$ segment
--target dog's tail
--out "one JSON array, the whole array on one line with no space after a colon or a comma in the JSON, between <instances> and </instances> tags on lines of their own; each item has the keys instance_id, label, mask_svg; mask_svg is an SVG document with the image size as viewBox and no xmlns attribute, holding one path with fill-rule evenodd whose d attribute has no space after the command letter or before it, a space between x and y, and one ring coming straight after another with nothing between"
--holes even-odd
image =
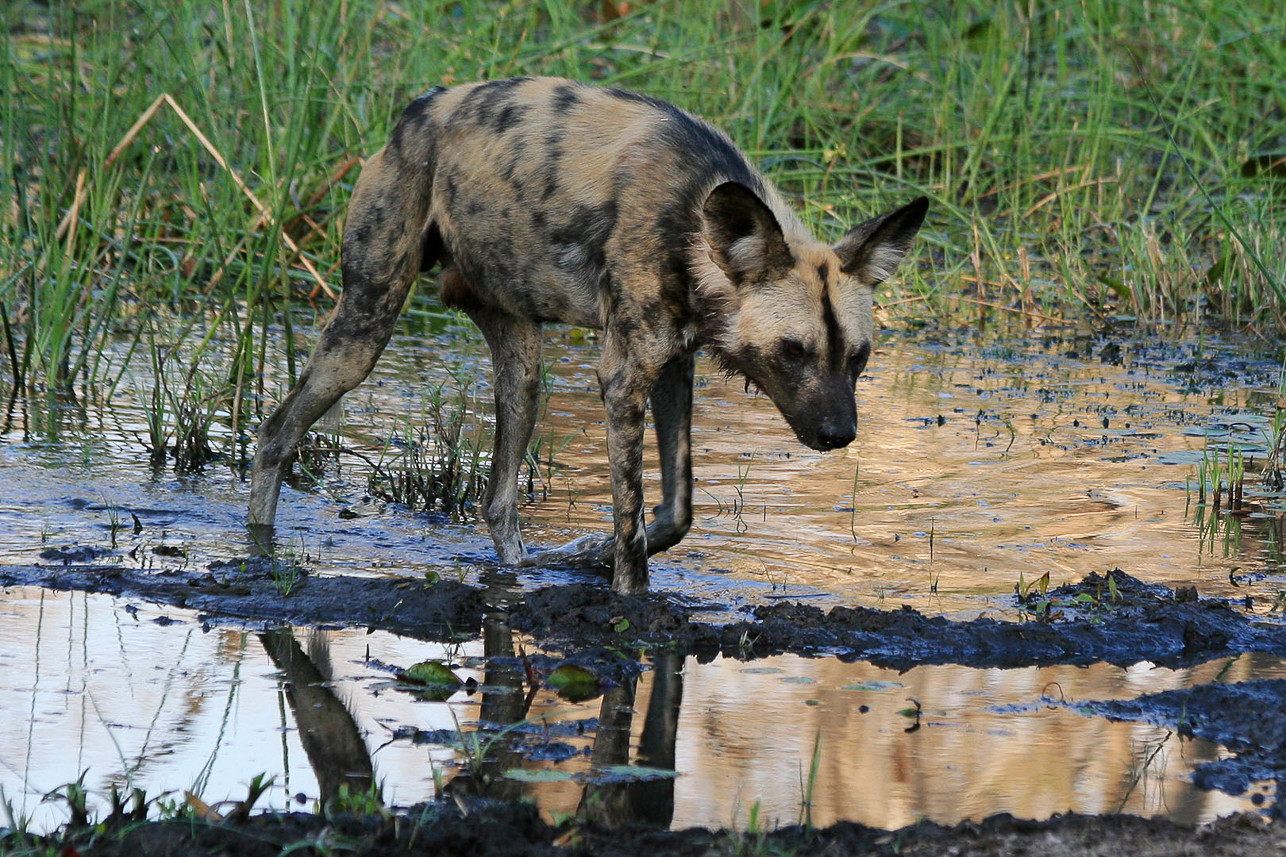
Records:
<instances>
[{"instance_id":1,"label":"dog's tail","mask_svg":"<svg viewBox=\"0 0 1286 857\"><path fill-rule=\"evenodd\" d=\"M430 268L441 248L429 218L436 148L436 127L432 115L432 103L443 90L437 88L406 107L385 147L366 162L349 204L342 250L343 294L334 315L318 341L296 385L279 408L260 427L252 477L249 523L266 527L274 525L281 481L301 439L315 422L370 373L389 340L406 297L419 272Z\"/></svg>"}]
</instances>

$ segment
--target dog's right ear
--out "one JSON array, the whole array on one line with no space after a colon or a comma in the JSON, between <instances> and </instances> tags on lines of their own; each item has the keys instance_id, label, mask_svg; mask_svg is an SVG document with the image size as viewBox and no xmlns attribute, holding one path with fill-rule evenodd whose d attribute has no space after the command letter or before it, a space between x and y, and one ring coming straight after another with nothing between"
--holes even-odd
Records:
<instances>
[{"instance_id":1,"label":"dog's right ear","mask_svg":"<svg viewBox=\"0 0 1286 857\"><path fill-rule=\"evenodd\" d=\"M792 267L793 259L779 223L767 205L749 188L737 182L725 182L712 190L703 205L704 233L710 248L710 258L734 284L771 279Z\"/></svg>"}]
</instances>

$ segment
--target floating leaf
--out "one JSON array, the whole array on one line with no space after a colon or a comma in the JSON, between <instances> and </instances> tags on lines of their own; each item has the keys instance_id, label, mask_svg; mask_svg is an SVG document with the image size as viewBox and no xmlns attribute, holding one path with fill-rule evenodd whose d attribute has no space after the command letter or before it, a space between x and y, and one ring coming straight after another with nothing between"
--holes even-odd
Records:
<instances>
[{"instance_id":1,"label":"floating leaf","mask_svg":"<svg viewBox=\"0 0 1286 857\"><path fill-rule=\"evenodd\" d=\"M677 778L679 772L669 769L623 764L606 766L595 768L591 775L592 780L597 783L612 782L622 782Z\"/></svg>"},{"instance_id":2,"label":"floating leaf","mask_svg":"<svg viewBox=\"0 0 1286 857\"><path fill-rule=\"evenodd\" d=\"M579 702L596 696L600 691L598 676L585 668L575 664L564 663L551 672L546 680L547 686L551 687L561 696L573 702Z\"/></svg>"},{"instance_id":3,"label":"floating leaf","mask_svg":"<svg viewBox=\"0 0 1286 857\"><path fill-rule=\"evenodd\" d=\"M430 689L425 692L426 698L438 701L445 700L461 686L462 682L446 665L439 661L424 661L416 664L399 674L399 678L406 682L425 686Z\"/></svg>"},{"instance_id":4,"label":"floating leaf","mask_svg":"<svg viewBox=\"0 0 1286 857\"><path fill-rule=\"evenodd\" d=\"M575 780L577 775L570 771L551 768L529 769L515 768L504 772L502 776L506 779L529 783L546 783L563 782Z\"/></svg>"}]
</instances>

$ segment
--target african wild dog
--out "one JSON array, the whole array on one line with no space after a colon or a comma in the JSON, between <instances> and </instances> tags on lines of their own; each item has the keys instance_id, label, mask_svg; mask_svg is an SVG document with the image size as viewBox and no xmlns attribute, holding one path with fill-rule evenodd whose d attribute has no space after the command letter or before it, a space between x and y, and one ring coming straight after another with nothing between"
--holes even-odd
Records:
<instances>
[{"instance_id":1,"label":"african wild dog","mask_svg":"<svg viewBox=\"0 0 1286 857\"><path fill-rule=\"evenodd\" d=\"M613 589L626 594L647 588L647 557L681 541L692 519L690 437L694 353L703 346L730 373L742 374L773 400L800 441L817 451L845 447L856 434L855 384L872 348L872 288L890 276L913 242L928 205L924 198L853 228L832 247L816 242L782 198L723 133L676 107L643 95L556 79L518 79L434 89L404 110L386 146L367 162L351 198L342 250L343 296L293 391L259 429L249 513L250 524L271 527L283 476L303 435L342 395L367 377L388 342L413 280L439 263L442 302L465 311L482 330L492 354L496 408L495 445L483 510L502 564L567 561L613 566ZM517 474L537 416L541 324L555 321L604 330L599 379L606 412L615 530L530 559L519 532ZM645 407L651 400L662 465L662 500L645 530L642 461Z\"/></svg>"}]
</instances>

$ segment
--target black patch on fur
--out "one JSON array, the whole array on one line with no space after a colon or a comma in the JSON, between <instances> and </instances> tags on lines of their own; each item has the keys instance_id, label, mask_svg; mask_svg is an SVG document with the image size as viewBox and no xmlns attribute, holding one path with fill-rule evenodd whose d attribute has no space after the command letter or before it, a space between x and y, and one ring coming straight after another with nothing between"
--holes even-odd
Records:
<instances>
[{"instance_id":1,"label":"black patch on fur","mask_svg":"<svg viewBox=\"0 0 1286 857\"><path fill-rule=\"evenodd\" d=\"M573 253L581 257L576 266L588 268L595 278L605 269L605 244L615 228L618 213L615 199L611 199L598 206L576 206L565 222L551 231L550 238L556 252L569 258ZM559 267L570 267L560 257Z\"/></svg>"},{"instance_id":2,"label":"black patch on fur","mask_svg":"<svg viewBox=\"0 0 1286 857\"><path fill-rule=\"evenodd\" d=\"M541 203L547 203L557 193L560 188L559 171L556 163L551 161L544 166L544 179L540 199Z\"/></svg>"},{"instance_id":3,"label":"black patch on fur","mask_svg":"<svg viewBox=\"0 0 1286 857\"><path fill-rule=\"evenodd\" d=\"M483 83L468 92L462 100L457 112L461 118L467 118L478 124L493 127L499 122L499 116L506 107L512 106L513 90L531 78L520 77ZM451 121L455 121L457 117L453 116Z\"/></svg>"},{"instance_id":4,"label":"black patch on fur","mask_svg":"<svg viewBox=\"0 0 1286 857\"><path fill-rule=\"evenodd\" d=\"M444 175L445 193L446 202L448 210L455 210L459 197L459 189L454 171L449 171Z\"/></svg>"},{"instance_id":5,"label":"black patch on fur","mask_svg":"<svg viewBox=\"0 0 1286 857\"><path fill-rule=\"evenodd\" d=\"M717 178L742 184L754 191L761 199L766 200L767 194L763 181L747 161L745 157L724 134L706 123L670 105L666 105L672 121L663 124L660 135L670 149L683 154L689 165L688 172L707 187L719 183L711 180Z\"/></svg>"},{"instance_id":6,"label":"black patch on fur","mask_svg":"<svg viewBox=\"0 0 1286 857\"><path fill-rule=\"evenodd\" d=\"M564 153L562 146L565 136L563 129L556 129L547 135L544 141L545 150L541 176L543 177L540 199L542 203L548 202L558 191L560 187L560 181L561 163Z\"/></svg>"},{"instance_id":7,"label":"black patch on fur","mask_svg":"<svg viewBox=\"0 0 1286 857\"><path fill-rule=\"evenodd\" d=\"M390 137L388 146L392 151L400 153L407 130L412 126L420 126L427 121L427 115L438 96L447 91L443 86L434 88L412 101L402 112Z\"/></svg>"},{"instance_id":8,"label":"black patch on fur","mask_svg":"<svg viewBox=\"0 0 1286 857\"><path fill-rule=\"evenodd\" d=\"M580 97L571 85L564 84L557 87L554 91L554 97L552 103L552 108L555 113L559 114L563 114L567 112L576 105L580 103Z\"/></svg>"},{"instance_id":9,"label":"black patch on fur","mask_svg":"<svg viewBox=\"0 0 1286 857\"><path fill-rule=\"evenodd\" d=\"M828 365L834 369L840 369L846 365L847 351L845 347L843 331L840 326L829 295L829 290L823 290L821 302L823 319L828 345Z\"/></svg>"},{"instance_id":10,"label":"black patch on fur","mask_svg":"<svg viewBox=\"0 0 1286 857\"><path fill-rule=\"evenodd\" d=\"M656 98L627 90L612 88L604 88L604 92L609 95L620 100L644 104L655 109L665 113L670 116L680 116L691 117L675 105L669 103Z\"/></svg>"},{"instance_id":11,"label":"black patch on fur","mask_svg":"<svg viewBox=\"0 0 1286 857\"><path fill-rule=\"evenodd\" d=\"M507 104L494 118L491 124L492 130L499 134L504 133L521 124L530 108L526 105L514 104Z\"/></svg>"}]
</instances>

